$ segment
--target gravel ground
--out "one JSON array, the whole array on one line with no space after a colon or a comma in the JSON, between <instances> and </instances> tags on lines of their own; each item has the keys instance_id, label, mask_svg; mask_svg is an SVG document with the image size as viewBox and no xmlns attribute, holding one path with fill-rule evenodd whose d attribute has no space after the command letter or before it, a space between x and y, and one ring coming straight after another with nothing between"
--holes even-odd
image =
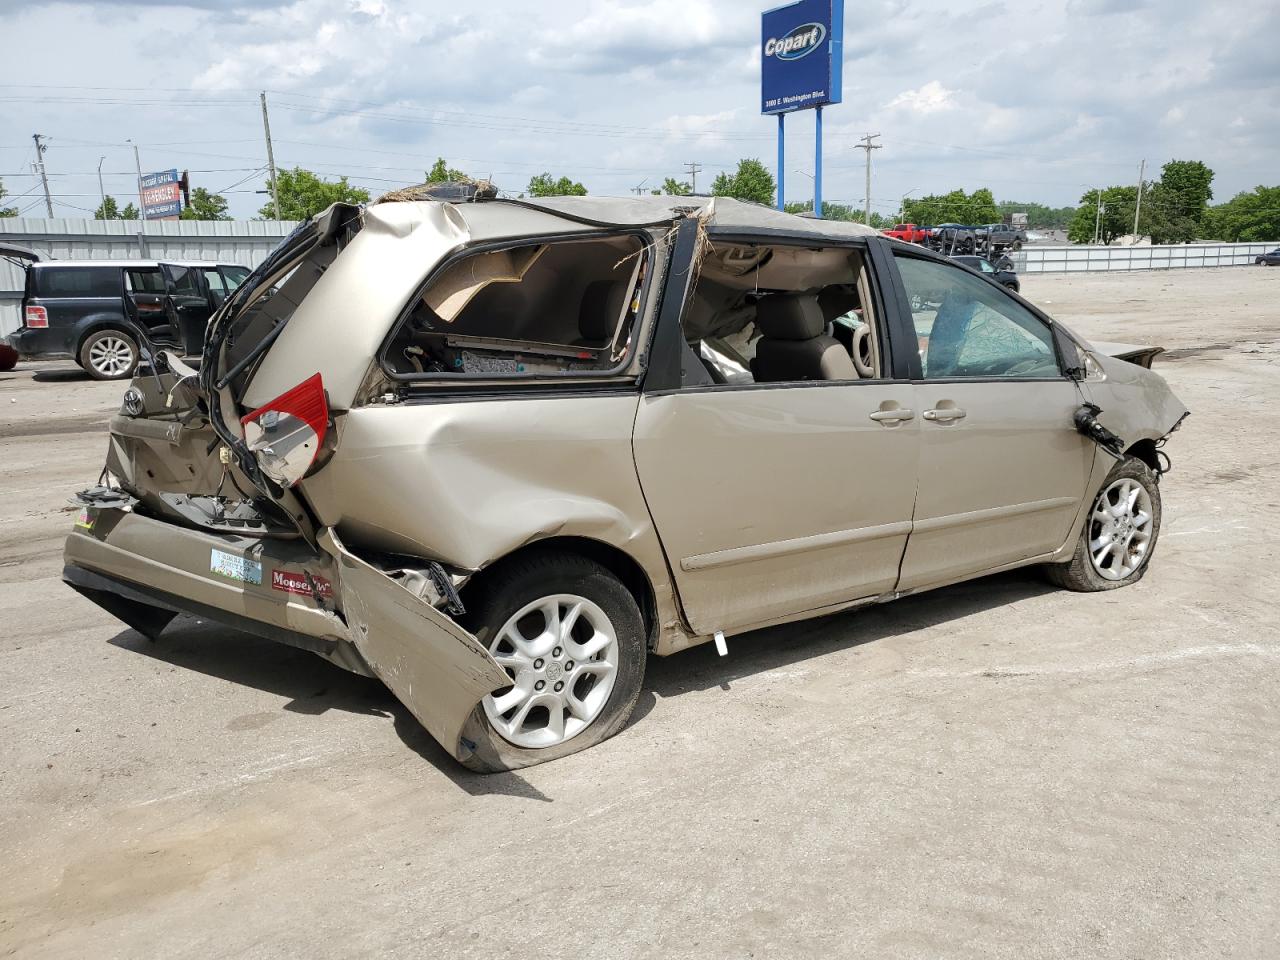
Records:
<instances>
[{"instance_id":1,"label":"gravel ground","mask_svg":"<svg viewBox=\"0 0 1280 960\"><path fill-rule=\"evenodd\" d=\"M376 682L345 673L307 654L184 618L153 645L59 583L62 539L71 524L65 497L96 479L122 385L92 383L67 364L26 364L0 378L0 646L0 744L0 955L31 957L796 957L1150 958L1280 957L1280 648L1274 575L1280 512L1280 271L1241 268L1161 274L1027 276L1024 293L1092 338L1169 346L1158 367L1194 414L1169 447L1176 470L1165 480L1165 528L1149 576L1134 588L1090 596L1055 591L1029 571L988 578L871 609L734 638L726 660L707 647L651 663L636 720L622 735L583 754L507 776L476 777L454 764Z\"/></svg>"}]
</instances>

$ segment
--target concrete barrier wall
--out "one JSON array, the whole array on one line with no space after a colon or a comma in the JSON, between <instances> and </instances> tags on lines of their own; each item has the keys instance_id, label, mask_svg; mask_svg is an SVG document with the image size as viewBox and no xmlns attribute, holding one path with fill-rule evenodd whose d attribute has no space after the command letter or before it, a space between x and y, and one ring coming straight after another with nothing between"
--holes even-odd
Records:
<instances>
[{"instance_id":1,"label":"concrete barrier wall","mask_svg":"<svg viewBox=\"0 0 1280 960\"><path fill-rule=\"evenodd\" d=\"M44 259L93 259L206 260L255 267L297 224L289 221L104 221L85 219L0 218L0 240L32 249ZM0 336L6 336L22 324L19 313L24 281L24 270L6 260L0 260Z\"/></svg>"}]
</instances>

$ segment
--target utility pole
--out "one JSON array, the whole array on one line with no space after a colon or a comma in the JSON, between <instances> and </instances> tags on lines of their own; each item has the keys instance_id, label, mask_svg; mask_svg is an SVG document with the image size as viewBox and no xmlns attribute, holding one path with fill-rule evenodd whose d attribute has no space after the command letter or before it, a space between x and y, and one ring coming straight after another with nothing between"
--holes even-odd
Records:
<instances>
[{"instance_id":1,"label":"utility pole","mask_svg":"<svg viewBox=\"0 0 1280 960\"><path fill-rule=\"evenodd\" d=\"M866 159L866 184L865 207L865 217L864 224L869 227L871 223L871 151L875 149L881 149L882 145L872 143L882 135L872 134L868 133L862 137L856 148L865 150Z\"/></svg>"},{"instance_id":2,"label":"utility pole","mask_svg":"<svg viewBox=\"0 0 1280 960\"><path fill-rule=\"evenodd\" d=\"M702 166L697 162L689 162L684 165L691 178L690 182L691 188L691 194L696 194L696 176L702 170Z\"/></svg>"},{"instance_id":3,"label":"utility pole","mask_svg":"<svg viewBox=\"0 0 1280 960\"><path fill-rule=\"evenodd\" d=\"M137 175L138 217L140 222L145 220L145 202L143 196L143 180L140 163L140 158L137 144L130 139L125 140L132 145L135 156L135 167Z\"/></svg>"},{"instance_id":4,"label":"utility pole","mask_svg":"<svg viewBox=\"0 0 1280 960\"><path fill-rule=\"evenodd\" d=\"M1141 160L1140 168L1140 172L1137 190L1137 199L1135 209L1134 225L1133 232L1134 241L1136 244L1139 234L1139 221L1144 183L1145 171L1145 158Z\"/></svg>"},{"instance_id":5,"label":"utility pole","mask_svg":"<svg viewBox=\"0 0 1280 960\"><path fill-rule=\"evenodd\" d=\"M107 219L107 213L105 203L105 192L103 187L103 183L101 171L101 166L105 159L104 155L100 159L97 170L99 182L102 214L102 219Z\"/></svg>"},{"instance_id":6,"label":"utility pole","mask_svg":"<svg viewBox=\"0 0 1280 960\"><path fill-rule=\"evenodd\" d=\"M1098 187L1096 190L1096 201L1095 232L1093 240L1094 246L1099 242L1100 234L1100 221L1104 206L1101 200L1101 191Z\"/></svg>"},{"instance_id":7,"label":"utility pole","mask_svg":"<svg viewBox=\"0 0 1280 960\"><path fill-rule=\"evenodd\" d=\"M42 181L48 216L51 220L54 216L49 186L43 156L47 148L42 142L43 137L39 134L33 134L36 152L36 161L35 166L39 173Z\"/></svg>"},{"instance_id":8,"label":"utility pole","mask_svg":"<svg viewBox=\"0 0 1280 960\"><path fill-rule=\"evenodd\" d=\"M266 94L264 90L260 95L268 163L272 199L275 219L281 220L278 194L277 175L274 160L268 113Z\"/></svg>"}]
</instances>

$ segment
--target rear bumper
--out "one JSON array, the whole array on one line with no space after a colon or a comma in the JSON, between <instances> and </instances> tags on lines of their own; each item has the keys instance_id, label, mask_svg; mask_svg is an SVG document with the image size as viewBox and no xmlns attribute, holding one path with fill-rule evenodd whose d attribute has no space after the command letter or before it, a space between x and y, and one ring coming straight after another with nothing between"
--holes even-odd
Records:
<instances>
[{"instance_id":1,"label":"rear bumper","mask_svg":"<svg viewBox=\"0 0 1280 960\"><path fill-rule=\"evenodd\" d=\"M75 339L74 332L56 328L33 328L23 327L8 336L9 344L23 356L32 357L61 358L74 358Z\"/></svg>"},{"instance_id":2,"label":"rear bumper","mask_svg":"<svg viewBox=\"0 0 1280 960\"><path fill-rule=\"evenodd\" d=\"M400 582L348 551L329 527L322 532L319 551L300 540L275 540L208 533L145 517L119 507L87 507L64 545L64 581L108 612L148 636L156 636L177 612L191 613L278 642L312 651L351 671L379 678L405 705L433 737L458 760L467 757L476 745L462 734L483 696L510 685L509 677L477 639Z\"/></svg>"},{"instance_id":3,"label":"rear bumper","mask_svg":"<svg viewBox=\"0 0 1280 960\"><path fill-rule=\"evenodd\" d=\"M334 610L332 585L335 575L331 559L297 542L208 534L116 509L87 508L64 546L64 582L145 634L147 629L126 615L129 603L147 605L163 611L199 616L271 640L310 650L353 672L373 675L349 639L345 624ZM307 574L328 595L318 598L304 593ZM246 576L241 581L217 572L214 567ZM126 604L104 602L106 594L123 599Z\"/></svg>"}]
</instances>

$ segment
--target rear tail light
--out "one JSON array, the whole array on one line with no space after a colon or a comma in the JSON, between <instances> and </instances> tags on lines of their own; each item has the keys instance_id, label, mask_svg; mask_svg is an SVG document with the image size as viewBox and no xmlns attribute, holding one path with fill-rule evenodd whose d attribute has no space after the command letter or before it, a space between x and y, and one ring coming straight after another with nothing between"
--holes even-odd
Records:
<instances>
[{"instance_id":1,"label":"rear tail light","mask_svg":"<svg viewBox=\"0 0 1280 960\"><path fill-rule=\"evenodd\" d=\"M30 328L46 328L49 326L48 321L48 316L46 308L42 306L32 305L27 305L25 312L25 325Z\"/></svg>"},{"instance_id":2,"label":"rear tail light","mask_svg":"<svg viewBox=\"0 0 1280 960\"><path fill-rule=\"evenodd\" d=\"M327 432L328 410L321 374L317 373L267 404L242 417L241 421L245 440L263 473L282 487L290 487L302 479L319 453Z\"/></svg>"}]
</instances>

